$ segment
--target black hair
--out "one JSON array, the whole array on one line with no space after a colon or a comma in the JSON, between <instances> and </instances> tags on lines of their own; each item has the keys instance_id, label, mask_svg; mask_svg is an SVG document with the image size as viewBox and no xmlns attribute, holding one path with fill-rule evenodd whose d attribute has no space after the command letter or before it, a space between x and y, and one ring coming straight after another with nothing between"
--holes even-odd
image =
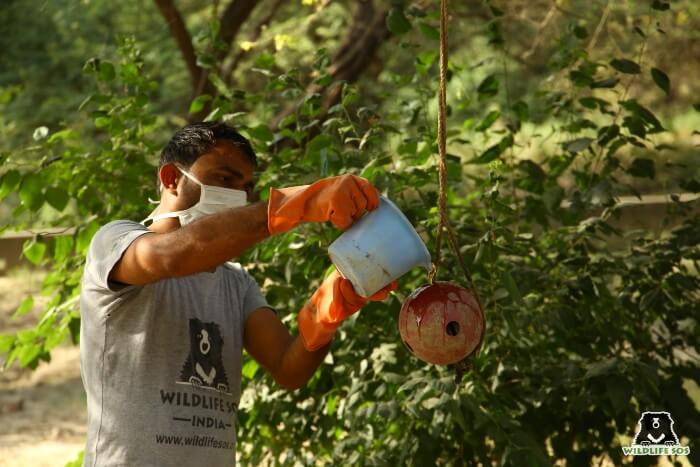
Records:
<instances>
[{"instance_id":1,"label":"black hair","mask_svg":"<svg viewBox=\"0 0 700 467\"><path fill-rule=\"evenodd\" d=\"M160 166L169 163L175 163L187 168L191 167L198 158L215 146L218 142L226 140L231 142L247 156L252 163L257 166L257 157L249 141L233 128L222 122L201 122L187 125L176 132L161 152L160 159Z\"/></svg>"}]
</instances>

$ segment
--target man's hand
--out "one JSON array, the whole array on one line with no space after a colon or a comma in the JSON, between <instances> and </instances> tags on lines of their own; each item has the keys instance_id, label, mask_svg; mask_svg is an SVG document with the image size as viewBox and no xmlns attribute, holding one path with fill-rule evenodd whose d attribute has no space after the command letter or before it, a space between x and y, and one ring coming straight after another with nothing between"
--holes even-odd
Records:
<instances>
[{"instance_id":1,"label":"man's hand","mask_svg":"<svg viewBox=\"0 0 700 467\"><path fill-rule=\"evenodd\" d=\"M370 211L378 207L378 192L370 182L363 178L348 174L340 176L322 179L310 185L278 189L271 189L268 207L268 229L271 235L285 232L304 222L323 222L330 221L338 228L345 229L362 216L365 211Z\"/></svg>"},{"instance_id":2,"label":"man's hand","mask_svg":"<svg viewBox=\"0 0 700 467\"><path fill-rule=\"evenodd\" d=\"M360 297L355 291L350 281L343 277L335 270L322 284L298 314L299 332L302 338L304 346L310 352L320 349L331 341L336 330L344 320L359 310L370 301L381 301L387 298L390 292L396 289L397 285L396 280L369 298Z\"/></svg>"}]
</instances>

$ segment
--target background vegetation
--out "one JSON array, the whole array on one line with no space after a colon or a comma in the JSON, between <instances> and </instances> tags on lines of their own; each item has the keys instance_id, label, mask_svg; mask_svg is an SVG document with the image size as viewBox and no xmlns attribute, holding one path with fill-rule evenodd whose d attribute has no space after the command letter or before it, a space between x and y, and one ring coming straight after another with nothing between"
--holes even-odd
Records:
<instances>
[{"instance_id":1,"label":"background vegetation","mask_svg":"<svg viewBox=\"0 0 700 467\"><path fill-rule=\"evenodd\" d=\"M449 210L464 254L485 303L488 328L484 347L462 382L456 385L451 369L424 365L401 346L395 321L403 298L427 278L418 270L403 279L400 291L386 304L373 304L343 326L323 367L303 390L283 392L248 358L243 370L245 388L239 415L239 461L244 464L457 465L474 463L516 465L627 463L619 447L628 443L642 410L669 410L685 443L700 438L698 383L700 221L694 204L676 194L700 192L698 161L698 73L700 5L692 1L453 1L450 9L449 154ZM28 261L50 268L41 291L50 298L36 327L0 337L6 364L36 367L64 340L78 338L79 314L76 301L86 246L99 226L115 218L143 219L155 193L155 166L159 150L177 126L200 119L227 121L252 138L262 161L258 192L264 199L267 187L301 183L346 171L367 177L402 207L432 248L437 224L436 181L437 1L272 0L113 2L102 0L7 0L0 11L0 208L0 229L35 231L23 250ZM338 233L326 226L312 225L264 242L241 258L292 328L295 314L330 265L324 250ZM659 210L658 229L632 230L621 219L620 197L668 193L670 202ZM439 279L462 281L454 257L445 257ZM16 313L29 311L34 299L28 296ZM698 447L691 443L691 462L699 464ZM658 459L636 458L635 463L655 463Z\"/></svg>"}]
</instances>

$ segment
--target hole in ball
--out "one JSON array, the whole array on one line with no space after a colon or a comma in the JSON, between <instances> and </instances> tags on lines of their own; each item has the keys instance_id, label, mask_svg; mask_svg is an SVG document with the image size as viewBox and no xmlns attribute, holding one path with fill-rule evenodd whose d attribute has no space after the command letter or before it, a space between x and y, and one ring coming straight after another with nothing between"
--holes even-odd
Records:
<instances>
[{"instance_id":1,"label":"hole in ball","mask_svg":"<svg viewBox=\"0 0 700 467\"><path fill-rule=\"evenodd\" d=\"M458 335L459 331L459 323L455 321L450 321L446 326L446 330L447 334L451 336L455 336Z\"/></svg>"}]
</instances>

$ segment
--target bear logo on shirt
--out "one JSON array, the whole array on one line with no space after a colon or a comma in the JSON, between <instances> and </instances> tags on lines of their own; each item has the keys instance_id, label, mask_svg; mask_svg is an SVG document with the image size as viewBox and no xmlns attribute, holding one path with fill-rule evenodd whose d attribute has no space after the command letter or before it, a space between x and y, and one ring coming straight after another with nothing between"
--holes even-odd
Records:
<instances>
[{"instance_id":1,"label":"bear logo on shirt","mask_svg":"<svg viewBox=\"0 0 700 467\"><path fill-rule=\"evenodd\" d=\"M673 421L669 412L644 412L639 421L640 428L633 440L633 445L678 445L679 441L677 436L673 429Z\"/></svg>"},{"instance_id":2,"label":"bear logo on shirt","mask_svg":"<svg viewBox=\"0 0 700 467\"><path fill-rule=\"evenodd\" d=\"M194 386L214 389L225 393L229 392L229 387L223 364L222 355L223 339L218 324L211 322L204 322L192 317L189 321L190 341L190 351L180 374L180 382L190 383Z\"/></svg>"}]
</instances>

